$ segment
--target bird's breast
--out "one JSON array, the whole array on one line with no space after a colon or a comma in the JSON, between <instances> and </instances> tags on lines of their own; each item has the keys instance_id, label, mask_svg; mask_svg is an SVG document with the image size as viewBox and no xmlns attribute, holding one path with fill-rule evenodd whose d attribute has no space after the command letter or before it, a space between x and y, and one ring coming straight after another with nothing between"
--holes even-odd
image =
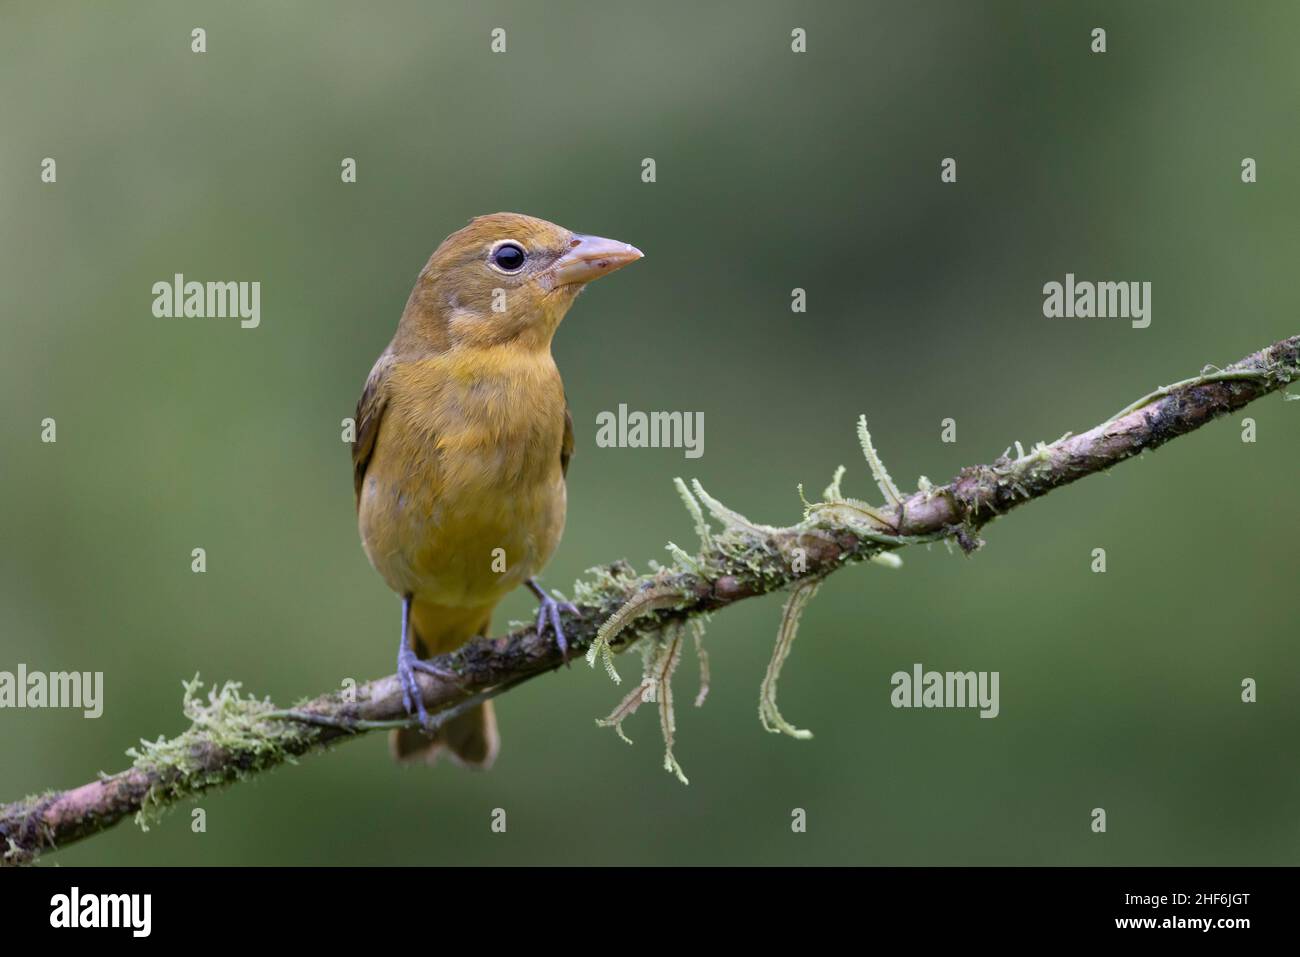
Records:
<instances>
[{"instance_id":1,"label":"bird's breast","mask_svg":"<svg viewBox=\"0 0 1300 957\"><path fill-rule=\"evenodd\" d=\"M548 352L541 356L495 355L441 356L398 365L394 370L389 399L360 499L359 524L367 554L393 590L443 605L465 607L494 602L542 568L558 543L565 519L565 487L559 459L564 427L564 397L559 375Z\"/></svg>"}]
</instances>

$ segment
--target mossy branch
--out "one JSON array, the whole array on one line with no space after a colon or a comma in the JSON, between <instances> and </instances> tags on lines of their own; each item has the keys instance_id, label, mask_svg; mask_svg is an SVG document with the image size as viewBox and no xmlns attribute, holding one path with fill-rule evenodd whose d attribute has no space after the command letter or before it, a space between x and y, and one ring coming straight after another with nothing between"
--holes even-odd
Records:
<instances>
[{"instance_id":1,"label":"mossy branch","mask_svg":"<svg viewBox=\"0 0 1300 957\"><path fill-rule=\"evenodd\" d=\"M839 472L821 503L810 503L801 522L780 528L754 524L706 494L698 483L677 485L701 540L699 554L640 577L623 561L595 569L574 591L578 614L565 622L573 652L620 650L652 634L663 652L646 658L658 668L656 696L662 695L681 651L681 624L748 598L795 586L793 605L801 606L815 584L844 565L883 557L908 544L951 538L969 553L981 545L977 532L993 519L1026 502L1190 432L1300 378L1300 335L1276 343L1224 369L1215 369L1148 394L1096 428L962 470L949 484L898 493L866 436L862 444L887 501L879 507L841 497ZM41 854L105 830L130 815L144 822L162 809L377 729L410 726L395 674L347 691L330 692L288 711L244 695L231 683L200 697L198 681L186 683L182 709L192 725L181 735L132 748L133 767L72 789L51 792L0 806L0 836L4 864L28 863ZM458 682L417 674L428 712L439 721L564 663L552 640L523 627L501 637L477 639L437 663L460 676ZM783 722L774 706L775 672L764 688L764 715L777 726ZM669 737L666 764L680 776L671 752L671 702L660 699L661 721ZM778 650L782 659L793 636L794 619L787 616ZM612 723L633 710L631 696L611 717ZM723 526L720 532L707 528L704 510Z\"/></svg>"}]
</instances>

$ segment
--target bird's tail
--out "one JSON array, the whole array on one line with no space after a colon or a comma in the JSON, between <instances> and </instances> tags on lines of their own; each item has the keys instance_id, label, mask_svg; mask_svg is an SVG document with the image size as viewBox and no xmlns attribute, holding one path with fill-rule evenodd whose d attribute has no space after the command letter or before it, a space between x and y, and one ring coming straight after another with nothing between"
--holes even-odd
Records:
<instances>
[{"instance_id":1,"label":"bird's tail","mask_svg":"<svg viewBox=\"0 0 1300 957\"><path fill-rule=\"evenodd\" d=\"M498 753L500 741L492 701L487 701L443 723L432 736L415 729L394 730L390 735L390 749L394 759L401 763L425 763L433 766L444 752L453 762L462 766L484 769L491 767ZM492 607L471 609L451 608L414 601L411 610L412 645L419 657L425 658L453 651L474 637L488 633Z\"/></svg>"}]
</instances>

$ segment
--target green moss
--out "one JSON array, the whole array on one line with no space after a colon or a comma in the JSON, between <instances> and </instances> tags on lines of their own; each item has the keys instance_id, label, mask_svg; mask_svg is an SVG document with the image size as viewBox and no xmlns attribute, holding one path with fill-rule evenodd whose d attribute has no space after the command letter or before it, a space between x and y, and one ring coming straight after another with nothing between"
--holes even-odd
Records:
<instances>
[{"instance_id":1,"label":"green moss","mask_svg":"<svg viewBox=\"0 0 1300 957\"><path fill-rule=\"evenodd\" d=\"M228 682L210 687L205 700L199 692L203 685L198 676L183 683L182 713L192 722L186 731L172 739L142 740L140 747L126 750L135 768L148 774L153 783L142 801L135 820L145 831L170 805L287 762L294 762L318 732L297 723L272 720L266 716L277 709L270 701L242 695L240 682Z\"/></svg>"},{"instance_id":2,"label":"green moss","mask_svg":"<svg viewBox=\"0 0 1300 957\"><path fill-rule=\"evenodd\" d=\"M608 565L596 566L587 570L588 579L578 579L574 585L574 601L581 605L603 607L616 603L621 605L638 579L633 567L625 561L618 561Z\"/></svg>"}]
</instances>

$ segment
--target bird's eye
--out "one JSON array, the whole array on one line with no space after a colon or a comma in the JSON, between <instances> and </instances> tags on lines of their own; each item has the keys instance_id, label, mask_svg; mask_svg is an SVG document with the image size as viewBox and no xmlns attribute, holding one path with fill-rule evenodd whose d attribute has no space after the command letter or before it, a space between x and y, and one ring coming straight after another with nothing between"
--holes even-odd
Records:
<instances>
[{"instance_id":1,"label":"bird's eye","mask_svg":"<svg viewBox=\"0 0 1300 957\"><path fill-rule=\"evenodd\" d=\"M511 273L516 272L522 268L526 260L527 256L523 248L512 242L506 242L497 247L493 252L491 258L494 265L504 272Z\"/></svg>"}]
</instances>

